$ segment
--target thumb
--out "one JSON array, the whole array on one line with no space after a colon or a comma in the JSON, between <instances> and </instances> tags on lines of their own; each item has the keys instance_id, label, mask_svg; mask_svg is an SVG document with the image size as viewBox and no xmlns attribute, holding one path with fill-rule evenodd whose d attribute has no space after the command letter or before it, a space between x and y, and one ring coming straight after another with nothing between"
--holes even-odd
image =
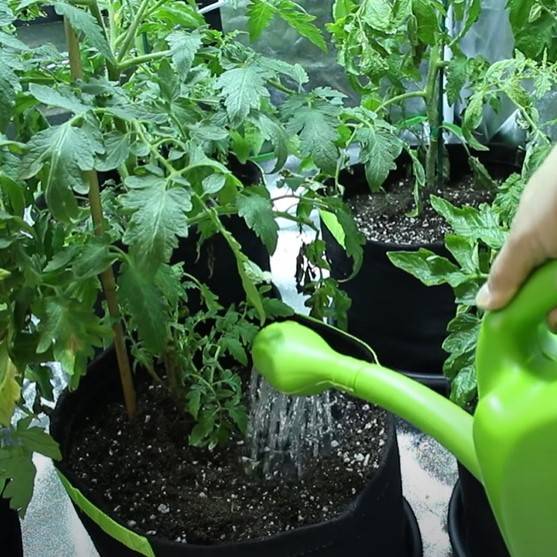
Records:
<instances>
[{"instance_id":1,"label":"thumb","mask_svg":"<svg viewBox=\"0 0 557 557\"><path fill-rule=\"evenodd\" d=\"M530 238L522 236L518 237L511 234L504 246L497 256L491 268L487 283L482 286L476 298L476 304L482 309L491 311L503 308L509 303L533 269L543 261L542 251Z\"/></svg>"}]
</instances>

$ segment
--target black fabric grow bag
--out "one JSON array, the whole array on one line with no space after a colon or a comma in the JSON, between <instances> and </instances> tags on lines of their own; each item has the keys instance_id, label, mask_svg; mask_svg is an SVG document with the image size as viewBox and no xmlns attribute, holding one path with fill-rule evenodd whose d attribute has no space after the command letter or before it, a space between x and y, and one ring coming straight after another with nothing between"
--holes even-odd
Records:
<instances>
[{"instance_id":1,"label":"black fabric grow bag","mask_svg":"<svg viewBox=\"0 0 557 557\"><path fill-rule=\"evenodd\" d=\"M452 289L448 286L427 287L409 274L395 267L388 259L387 252L400 250L411 251L426 248L439 255L451 257L442 243L432 244L401 245L372 241L367 241L364 247L364 263L358 275L341 285L353 302L348 314L348 331L368 344L375 350L382 364L401 371L443 393L448 391L448 382L442 374L443 363L447 356L441 347L446 335L446 329L456 310ZM505 178L520 166L517 151L494 146L490 152L477 154L495 178ZM334 276L343 279L351 274L352 262L324 224L322 229ZM369 193L363 166L356 166L341 176L341 182L346 188L346 197ZM447 145L451 171L450 181L455 181L470 173L466 153L460 145ZM401 157L397 167L388 178L388 182L393 183L406 175L409 160L407 155Z\"/></svg>"},{"instance_id":2,"label":"black fabric grow bag","mask_svg":"<svg viewBox=\"0 0 557 557\"><path fill-rule=\"evenodd\" d=\"M8 500L0 497L0 554L9 557L23 557L23 553L21 532L21 528L18 513L10 508Z\"/></svg>"},{"instance_id":3,"label":"black fabric grow bag","mask_svg":"<svg viewBox=\"0 0 557 557\"><path fill-rule=\"evenodd\" d=\"M448 516L448 530L455 557L510 557L488 501L484 487L465 467L458 463L459 479L454 488L449 505Z\"/></svg>"},{"instance_id":4,"label":"black fabric grow bag","mask_svg":"<svg viewBox=\"0 0 557 557\"><path fill-rule=\"evenodd\" d=\"M347 510L337 519L259 540L241 543L207 546L181 544L156 537L143 537L116 523L108 517L100 502L87 500L88 486L77 478L63 461L54 463L72 499L77 512L102 557L124 557L140 555L203 557L217 556L230 557L371 557L418 557L422 555L421 539L414 515L402 495L400 464L394 420L390 415L388 423L388 439L382 461L373 479ZM51 434L60 444L62 455L67 455L71 449L74 428L87 414L110 400L121 399L114 353L109 350L92 363L78 390L72 393L64 392L59 399L51 420ZM335 349L358 358L371 360L372 356L368 348L357 340L329 326L299 317L301 322L309 325L323 335Z\"/></svg>"}]
</instances>

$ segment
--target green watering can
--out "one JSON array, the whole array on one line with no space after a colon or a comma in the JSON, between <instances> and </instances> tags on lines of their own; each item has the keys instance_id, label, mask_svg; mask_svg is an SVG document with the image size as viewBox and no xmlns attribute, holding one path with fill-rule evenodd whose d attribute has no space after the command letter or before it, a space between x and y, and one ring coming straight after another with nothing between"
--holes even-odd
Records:
<instances>
[{"instance_id":1,"label":"green watering can","mask_svg":"<svg viewBox=\"0 0 557 557\"><path fill-rule=\"evenodd\" d=\"M447 399L400 373L337 353L315 332L295 322L275 323L263 329L256 337L253 348L254 365L275 388L288 394L313 395L332 387L377 404L400 416L432 436L453 453L484 486L507 547L513 557L555 557L557 553L557 336L550 332L546 323L546 314L557 305L557 262L552 262L537 270L505 309L487 314L482 322L476 357L479 393L479 401L475 415L470 415Z\"/></svg>"}]
</instances>

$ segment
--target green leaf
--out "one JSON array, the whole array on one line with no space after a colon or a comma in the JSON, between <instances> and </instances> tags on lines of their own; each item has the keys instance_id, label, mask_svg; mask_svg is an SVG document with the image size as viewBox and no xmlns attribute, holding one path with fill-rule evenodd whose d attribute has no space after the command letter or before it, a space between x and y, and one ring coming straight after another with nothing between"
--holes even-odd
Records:
<instances>
[{"instance_id":1,"label":"green leaf","mask_svg":"<svg viewBox=\"0 0 557 557\"><path fill-rule=\"evenodd\" d=\"M15 19L15 17L11 9L6 0L0 0L0 26L10 25Z\"/></svg>"},{"instance_id":2,"label":"green leaf","mask_svg":"<svg viewBox=\"0 0 557 557\"><path fill-rule=\"evenodd\" d=\"M0 174L0 188L6 195L11 206L12 212L15 216L23 217L26 204L24 186L18 183L9 177Z\"/></svg>"},{"instance_id":3,"label":"green leaf","mask_svg":"<svg viewBox=\"0 0 557 557\"><path fill-rule=\"evenodd\" d=\"M439 31L438 16L433 3L429 0L412 0L412 4L413 12L416 18L418 38L424 43L431 45L435 44L436 34Z\"/></svg>"},{"instance_id":4,"label":"green leaf","mask_svg":"<svg viewBox=\"0 0 557 557\"><path fill-rule=\"evenodd\" d=\"M83 172L94 168L96 153L102 152L102 148L85 129L75 127L68 122L59 126L48 128L35 134L27 146L27 150L22 163L22 178L27 179L36 175L39 171L44 170L41 181L47 203L55 217L61 220L69 221L77 216L78 206L72 190L82 193L87 193L88 186L83 176Z\"/></svg>"},{"instance_id":5,"label":"green leaf","mask_svg":"<svg viewBox=\"0 0 557 557\"><path fill-rule=\"evenodd\" d=\"M430 201L433 208L441 215L445 218L452 228L457 236L473 240L480 240L493 249L497 250L501 248L506 238L506 233L501 227L499 223L499 218L496 212L488 206L484 205L478 209L471 207L455 207L449 202L439 197L431 196Z\"/></svg>"},{"instance_id":6,"label":"green leaf","mask_svg":"<svg viewBox=\"0 0 557 557\"><path fill-rule=\"evenodd\" d=\"M451 386L451 400L463 408L467 408L477 397L477 382L475 366L471 365L462 369L453 380Z\"/></svg>"},{"instance_id":7,"label":"green leaf","mask_svg":"<svg viewBox=\"0 0 557 557\"><path fill-rule=\"evenodd\" d=\"M315 164L324 171L330 173L335 173L339 153L336 144L338 137L337 127L339 123L338 118L339 109L326 101L313 101L310 106L294 98L286 102L282 108L289 119L287 125L287 132L291 134L298 134L300 139L302 154L311 157Z\"/></svg>"},{"instance_id":8,"label":"green leaf","mask_svg":"<svg viewBox=\"0 0 557 557\"><path fill-rule=\"evenodd\" d=\"M189 33L182 31L175 31L169 35L166 39L170 47L173 61L177 71L184 77L187 75L191 68L194 58L202 44L202 40L201 35L197 32Z\"/></svg>"},{"instance_id":9,"label":"green leaf","mask_svg":"<svg viewBox=\"0 0 557 557\"><path fill-rule=\"evenodd\" d=\"M437 255L432 251L422 248L417 251L402 251L388 252L387 255L390 261L397 267L407 272L415 277L427 286L434 286L447 283L454 287L456 287L467 279L466 275L461 272L459 268L446 258Z\"/></svg>"},{"instance_id":10,"label":"green leaf","mask_svg":"<svg viewBox=\"0 0 557 557\"><path fill-rule=\"evenodd\" d=\"M191 198L191 191L183 187L172 187L165 179L154 176L140 177L130 176L124 182L131 190L122 197L122 204L124 208L131 211L132 215L122 241L134 248L138 254L141 262L146 268L153 268L170 259L173 250L178 244L178 237L186 237L188 233L188 224L187 213L192 209Z\"/></svg>"},{"instance_id":11,"label":"green leaf","mask_svg":"<svg viewBox=\"0 0 557 557\"><path fill-rule=\"evenodd\" d=\"M463 128L471 132L480 126L483 118L484 95L482 91L476 91L469 100L464 115L464 123Z\"/></svg>"},{"instance_id":12,"label":"green leaf","mask_svg":"<svg viewBox=\"0 0 557 557\"><path fill-rule=\"evenodd\" d=\"M327 52L327 46L321 30L312 22L317 18L307 13L302 7L292 0L279 0L277 4L278 15L301 35L323 51Z\"/></svg>"},{"instance_id":13,"label":"green leaf","mask_svg":"<svg viewBox=\"0 0 557 557\"><path fill-rule=\"evenodd\" d=\"M186 396L186 409L197 421L200 408L201 400L201 391L193 386L188 392Z\"/></svg>"},{"instance_id":14,"label":"green leaf","mask_svg":"<svg viewBox=\"0 0 557 557\"><path fill-rule=\"evenodd\" d=\"M264 243L270 254L273 254L276 249L278 238L278 232L279 228L274 217L272 203L268 191L263 187L251 187L244 193L237 196L237 201L238 215L244 218L246 223L257 235Z\"/></svg>"},{"instance_id":15,"label":"green leaf","mask_svg":"<svg viewBox=\"0 0 557 557\"><path fill-rule=\"evenodd\" d=\"M228 413L232 420L238 428L241 433L245 433L247 429L248 423L248 418L245 407L241 405L236 405L232 406L227 406Z\"/></svg>"},{"instance_id":16,"label":"green leaf","mask_svg":"<svg viewBox=\"0 0 557 557\"><path fill-rule=\"evenodd\" d=\"M74 30L79 33L83 34L91 46L92 46L110 62L114 62L114 56L102 29L97 23L94 17L88 12L70 5L57 2L54 6L57 14L66 17Z\"/></svg>"},{"instance_id":17,"label":"green leaf","mask_svg":"<svg viewBox=\"0 0 557 557\"><path fill-rule=\"evenodd\" d=\"M41 428L36 426L30 427L22 427L21 424L26 421L21 419L18 423L14 438L21 442L26 449L33 452L38 453L55 460L61 460L62 458L59 447L55 440Z\"/></svg>"},{"instance_id":18,"label":"green leaf","mask_svg":"<svg viewBox=\"0 0 557 557\"><path fill-rule=\"evenodd\" d=\"M90 109L86 105L82 104L78 98L69 90L59 91L53 88L35 83L31 83L29 87L29 93L40 102L47 106L59 107L74 113L77 114L85 112Z\"/></svg>"},{"instance_id":19,"label":"green leaf","mask_svg":"<svg viewBox=\"0 0 557 557\"><path fill-rule=\"evenodd\" d=\"M247 8L249 37L251 41L257 40L269 25L276 13L276 8L267 0L252 0Z\"/></svg>"},{"instance_id":20,"label":"green leaf","mask_svg":"<svg viewBox=\"0 0 557 557\"><path fill-rule=\"evenodd\" d=\"M383 127L367 127L360 129L356 137L361 146L361 159L365 166L366 176L371 191L377 191L381 187L391 171L397 168L395 162L401 153L403 145L402 141L390 129Z\"/></svg>"},{"instance_id":21,"label":"green leaf","mask_svg":"<svg viewBox=\"0 0 557 557\"><path fill-rule=\"evenodd\" d=\"M195 446L202 446L206 438L211 434L215 427L215 417L214 413L204 412L201 416L198 423L194 427L189 437L190 445Z\"/></svg>"},{"instance_id":22,"label":"green leaf","mask_svg":"<svg viewBox=\"0 0 557 557\"><path fill-rule=\"evenodd\" d=\"M36 470L32 460L32 453L21 447L10 446L5 448L0 448L0 485L4 485L9 480L2 493L3 497L10 500L10 507L19 512L21 516L24 516L28 505L32 497Z\"/></svg>"},{"instance_id":23,"label":"green leaf","mask_svg":"<svg viewBox=\"0 0 557 557\"><path fill-rule=\"evenodd\" d=\"M219 192L224 186L226 182L226 177L221 174L212 174L202 180L202 186L204 194L211 195Z\"/></svg>"},{"instance_id":24,"label":"green leaf","mask_svg":"<svg viewBox=\"0 0 557 557\"><path fill-rule=\"evenodd\" d=\"M276 163L272 172L277 172L284 167L285 164L288 157L288 137L286 131L281 124L265 114L259 114L259 127L264 138L269 140L273 146L276 159Z\"/></svg>"},{"instance_id":25,"label":"green leaf","mask_svg":"<svg viewBox=\"0 0 557 557\"><path fill-rule=\"evenodd\" d=\"M105 172L116 169L126 161L130 151L130 144L128 135L115 130L107 132L104 136L105 154L102 158L98 157L95 165L95 169L102 172Z\"/></svg>"},{"instance_id":26,"label":"green leaf","mask_svg":"<svg viewBox=\"0 0 557 557\"><path fill-rule=\"evenodd\" d=\"M75 261L73 265L73 271L76 278L82 280L97 276L107 269L117 258L114 254L109 251L109 243L103 238L94 238L87 243L81 250L79 256Z\"/></svg>"},{"instance_id":27,"label":"green leaf","mask_svg":"<svg viewBox=\"0 0 557 557\"><path fill-rule=\"evenodd\" d=\"M50 348L56 361L60 362L65 372L69 375L79 375L84 372L88 360L94 353L94 347L103 346L103 340L109 335L109 328L90 310L74 300L59 298L49 298L45 300L41 300L41 304L35 309L39 320L39 331L40 335L37 350L38 354L46 353Z\"/></svg>"},{"instance_id":28,"label":"green leaf","mask_svg":"<svg viewBox=\"0 0 557 557\"><path fill-rule=\"evenodd\" d=\"M463 89L469 77L469 71L468 58L463 55L456 55L450 61L447 70L447 78L446 91L449 104L453 105L460 100Z\"/></svg>"},{"instance_id":29,"label":"green leaf","mask_svg":"<svg viewBox=\"0 0 557 557\"><path fill-rule=\"evenodd\" d=\"M129 259L119 279L119 294L120 300L132 318L137 328L140 338L151 353L155 355L161 355L166 344L168 317L161 292L154 283L151 275L143 273L133 261Z\"/></svg>"},{"instance_id":30,"label":"green leaf","mask_svg":"<svg viewBox=\"0 0 557 557\"><path fill-rule=\"evenodd\" d=\"M263 304L266 315L270 318L282 317L286 317L291 316L295 313L293 309L288 305L278 299L272 298L263 298Z\"/></svg>"},{"instance_id":31,"label":"green leaf","mask_svg":"<svg viewBox=\"0 0 557 557\"><path fill-rule=\"evenodd\" d=\"M16 379L18 374L15 366L9 356L5 340L0 345L0 425L9 426L17 403L20 398L20 386Z\"/></svg>"},{"instance_id":32,"label":"green leaf","mask_svg":"<svg viewBox=\"0 0 557 557\"><path fill-rule=\"evenodd\" d=\"M246 352L239 339L229 335L224 335L221 340L220 345L226 351L239 363L247 367L248 362L248 358Z\"/></svg>"},{"instance_id":33,"label":"green leaf","mask_svg":"<svg viewBox=\"0 0 557 557\"><path fill-rule=\"evenodd\" d=\"M387 0L364 0L363 4L364 8L363 17L364 21L372 28L381 31L385 31L390 28L392 12L392 4Z\"/></svg>"},{"instance_id":34,"label":"green leaf","mask_svg":"<svg viewBox=\"0 0 557 557\"><path fill-rule=\"evenodd\" d=\"M262 99L266 99L270 96L265 84L265 78L268 74L256 65L252 64L245 66L231 69L224 72L217 80L217 85L222 91L225 97L225 104L231 123L238 126L249 114L253 110L260 110Z\"/></svg>"},{"instance_id":35,"label":"green leaf","mask_svg":"<svg viewBox=\"0 0 557 557\"><path fill-rule=\"evenodd\" d=\"M453 358L464 354L468 352L475 352L480 329L481 321L477 316L470 313L459 313L456 317L452 319L448 326L449 335L445 340L443 344L443 349L447 352L451 354Z\"/></svg>"},{"instance_id":36,"label":"green leaf","mask_svg":"<svg viewBox=\"0 0 557 557\"><path fill-rule=\"evenodd\" d=\"M472 239L450 234L445 236L445 245L462 269L467 272L471 273L475 273L479 271L479 264L477 247L477 243Z\"/></svg>"}]
</instances>

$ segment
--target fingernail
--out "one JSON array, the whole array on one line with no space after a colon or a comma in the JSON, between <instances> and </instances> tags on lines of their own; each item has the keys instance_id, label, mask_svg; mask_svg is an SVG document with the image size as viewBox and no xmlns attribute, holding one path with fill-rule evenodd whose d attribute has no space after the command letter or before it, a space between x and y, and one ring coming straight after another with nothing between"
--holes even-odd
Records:
<instances>
[{"instance_id":1,"label":"fingernail","mask_svg":"<svg viewBox=\"0 0 557 557\"><path fill-rule=\"evenodd\" d=\"M484 309L489 309L489 306L492 301L492 297L487 283L485 283L478 292L476 296L476 304L479 308Z\"/></svg>"}]
</instances>

